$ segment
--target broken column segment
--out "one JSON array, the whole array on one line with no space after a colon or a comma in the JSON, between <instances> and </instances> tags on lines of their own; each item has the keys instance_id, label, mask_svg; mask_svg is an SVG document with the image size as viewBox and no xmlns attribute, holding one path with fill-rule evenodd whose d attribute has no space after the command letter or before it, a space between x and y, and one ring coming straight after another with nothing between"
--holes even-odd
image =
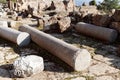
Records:
<instances>
[{"instance_id":1,"label":"broken column segment","mask_svg":"<svg viewBox=\"0 0 120 80\"><path fill-rule=\"evenodd\" d=\"M25 32L21 32L13 29L11 28L4 27L0 27L0 37L2 37L15 43L17 43L17 45L21 46L25 46L29 44L30 42L30 35L29 34Z\"/></svg>"},{"instance_id":2,"label":"broken column segment","mask_svg":"<svg viewBox=\"0 0 120 80\"><path fill-rule=\"evenodd\" d=\"M99 39L106 41L113 42L116 40L117 36L117 31L116 30L103 27L101 27L90 24L82 22L80 22L75 25L75 29L79 32L88 36L89 36Z\"/></svg>"},{"instance_id":3,"label":"broken column segment","mask_svg":"<svg viewBox=\"0 0 120 80\"><path fill-rule=\"evenodd\" d=\"M35 74L39 73L44 70L44 63L43 58L35 55L27 55L29 56L24 56L19 58L16 60L15 61L13 64L14 68L14 75L20 77L28 77Z\"/></svg>"},{"instance_id":4,"label":"broken column segment","mask_svg":"<svg viewBox=\"0 0 120 80\"><path fill-rule=\"evenodd\" d=\"M67 0L67 2L68 3L64 4L64 0L18 0L17 5L19 5L19 11L26 10L28 10L27 6L29 5L30 7L34 9L33 13L36 13L36 10L38 12L42 12L48 10L46 11L51 10L56 10L57 12L66 11L65 9L67 9L68 12L72 12L74 7L74 3L73 0Z\"/></svg>"},{"instance_id":5,"label":"broken column segment","mask_svg":"<svg viewBox=\"0 0 120 80\"><path fill-rule=\"evenodd\" d=\"M41 47L45 49L54 55L58 57L68 64L69 65L75 69L73 70L80 71L85 69L90 65L91 57L91 56L89 52L85 49L81 49L74 46L65 42L50 35L38 30L27 25L22 25L24 26L20 26L19 30L24 32L28 32L31 36L32 40L33 41Z\"/></svg>"}]
</instances>

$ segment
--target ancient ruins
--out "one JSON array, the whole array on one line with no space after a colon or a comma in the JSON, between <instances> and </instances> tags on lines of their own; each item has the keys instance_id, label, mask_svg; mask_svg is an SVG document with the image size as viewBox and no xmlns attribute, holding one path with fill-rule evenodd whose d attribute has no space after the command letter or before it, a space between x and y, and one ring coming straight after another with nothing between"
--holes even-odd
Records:
<instances>
[{"instance_id":1,"label":"ancient ruins","mask_svg":"<svg viewBox=\"0 0 120 80\"><path fill-rule=\"evenodd\" d=\"M113 10L109 14L103 11L98 9L96 5L88 5L76 6L74 0L6 0L0 4L0 80L120 80L120 48L119 44L120 38L120 9Z\"/></svg>"}]
</instances>

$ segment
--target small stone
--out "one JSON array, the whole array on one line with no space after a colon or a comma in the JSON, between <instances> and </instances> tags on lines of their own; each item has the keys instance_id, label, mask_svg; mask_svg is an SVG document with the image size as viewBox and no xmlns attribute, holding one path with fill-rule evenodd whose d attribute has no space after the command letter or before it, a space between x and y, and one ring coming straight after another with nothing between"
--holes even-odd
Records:
<instances>
[{"instance_id":1,"label":"small stone","mask_svg":"<svg viewBox=\"0 0 120 80\"><path fill-rule=\"evenodd\" d=\"M44 17L43 20L44 24L43 22L44 28L43 26L43 31L49 31L50 29L50 24L48 20L51 18L49 17Z\"/></svg>"},{"instance_id":2,"label":"small stone","mask_svg":"<svg viewBox=\"0 0 120 80\"><path fill-rule=\"evenodd\" d=\"M18 76L19 77L27 77L32 75L35 74L39 73L44 70L44 67L43 58L38 56L32 55L28 55L30 56L24 56L19 58L13 63L14 69L14 75Z\"/></svg>"},{"instance_id":3,"label":"small stone","mask_svg":"<svg viewBox=\"0 0 120 80\"><path fill-rule=\"evenodd\" d=\"M70 79L73 80L87 80L83 77L77 77L79 78Z\"/></svg>"},{"instance_id":4,"label":"small stone","mask_svg":"<svg viewBox=\"0 0 120 80\"><path fill-rule=\"evenodd\" d=\"M44 23L42 19L37 19L37 26L42 28L43 30Z\"/></svg>"},{"instance_id":5,"label":"small stone","mask_svg":"<svg viewBox=\"0 0 120 80\"><path fill-rule=\"evenodd\" d=\"M30 14L29 13L28 18L31 18L33 16Z\"/></svg>"},{"instance_id":6,"label":"small stone","mask_svg":"<svg viewBox=\"0 0 120 80\"><path fill-rule=\"evenodd\" d=\"M47 21L47 24L46 22L43 28L43 31L49 31L50 29L50 25Z\"/></svg>"},{"instance_id":7,"label":"small stone","mask_svg":"<svg viewBox=\"0 0 120 80\"><path fill-rule=\"evenodd\" d=\"M98 77L94 80L116 80L111 76L99 76L101 77Z\"/></svg>"}]
</instances>

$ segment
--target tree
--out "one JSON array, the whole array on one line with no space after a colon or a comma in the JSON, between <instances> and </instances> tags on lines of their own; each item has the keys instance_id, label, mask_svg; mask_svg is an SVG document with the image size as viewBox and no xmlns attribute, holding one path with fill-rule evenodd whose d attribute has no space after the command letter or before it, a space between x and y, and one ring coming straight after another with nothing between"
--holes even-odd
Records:
<instances>
[{"instance_id":1,"label":"tree","mask_svg":"<svg viewBox=\"0 0 120 80\"><path fill-rule=\"evenodd\" d=\"M93 0L89 2L89 5L96 5L96 0Z\"/></svg>"},{"instance_id":2,"label":"tree","mask_svg":"<svg viewBox=\"0 0 120 80\"><path fill-rule=\"evenodd\" d=\"M103 2L98 5L98 9L100 9L106 11L111 11L113 9L120 9L120 0L104 0Z\"/></svg>"}]
</instances>

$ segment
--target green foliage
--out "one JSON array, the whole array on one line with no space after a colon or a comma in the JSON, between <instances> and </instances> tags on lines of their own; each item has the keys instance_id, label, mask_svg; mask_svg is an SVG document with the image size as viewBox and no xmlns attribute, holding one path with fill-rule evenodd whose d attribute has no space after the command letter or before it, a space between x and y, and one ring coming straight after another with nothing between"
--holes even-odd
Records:
<instances>
[{"instance_id":1,"label":"green foliage","mask_svg":"<svg viewBox=\"0 0 120 80\"><path fill-rule=\"evenodd\" d=\"M0 0L0 3L6 3L7 0ZM16 0L12 0L10 1L16 2Z\"/></svg>"},{"instance_id":2,"label":"green foliage","mask_svg":"<svg viewBox=\"0 0 120 80\"><path fill-rule=\"evenodd\" d=\"M6 3L6 0L0 0L0 3Z\"/></svg>"},{"instance_id":3,"label":"green foliage","mask_svg":"<svg viewBox=\"0 0 120 80\"><path fill-rule=\"evenodd\" d=\"M112 10L113 9L120 9L120 0L104 0L103 2L98 5L98 9L103 10L107 12Z\"/></svg>"},{"instance_id":4,"label":"green foliage","mask_svg":"<svg viewBox=\"0 0 120 80\"><path fill-rule=\"evenodd\" d=\"M16 2L16 0L11 0L14 2Z\"/></svg>"},{"instance_id":5,"label":"green foliage","mask_svg":"<svg viewBox=\"0 0 120 80\"><path fill-rule=\"evenodd\" d=\"M89 2L89 5L96 5L96 0L93 0Z\"/></svg>"}]
</instances>

